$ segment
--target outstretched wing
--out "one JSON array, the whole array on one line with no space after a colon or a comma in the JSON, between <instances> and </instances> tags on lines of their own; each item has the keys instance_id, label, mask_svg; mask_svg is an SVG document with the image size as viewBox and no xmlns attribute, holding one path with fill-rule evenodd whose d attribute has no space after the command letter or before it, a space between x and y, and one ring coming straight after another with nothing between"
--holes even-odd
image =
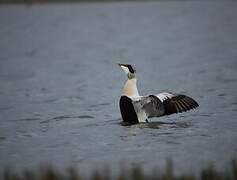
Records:
<instances>
[{"instance_id":1,"label":"outstretched wing","mask_svg":"<svg viewBox=\"0 0 237 180\"><path fill-rule=\"evenodd\" d=\"M184 112L195 108L199 106L199 105L194 99L190 97L185 95L179 94L176 95L171 93L168 93L164 92L166 93L161 93L157 95L156 95L162 102L164 106L165 110L165 115L169 115L170 114Z\"/></svg>"},{"instance_id":2,"label":"outstretched wing","mask_svg":"<svg viewBox=\"0 0 237 180\"><path fill-rule=\"evenodd\" d=\"M185 95L180 94L174 95L176 94L166 93L159 93L161 94L154 95L144 96L133 98L132 101L135 110L138 118L139 122L143 122L149 117L157 117L165 115L171 115L169 114L184 112L195 108L199 106L197 102L193 99L192 98Z\"/></svg>"}]
</instances>

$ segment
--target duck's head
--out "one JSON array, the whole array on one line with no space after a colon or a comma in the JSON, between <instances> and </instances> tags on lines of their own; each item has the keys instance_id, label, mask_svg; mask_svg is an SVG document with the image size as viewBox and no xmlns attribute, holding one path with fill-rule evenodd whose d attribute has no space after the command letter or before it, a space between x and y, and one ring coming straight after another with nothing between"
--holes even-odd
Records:
<instances>
[{"instance_id":1,"label":"duck's head","mask_svg":"<svg viewBox=\"0 0 237 180\"><path fill-rule=\"evenodd\" d=\"M132 79L136 77L135 76L136 70L129 64L119 64L121 63L117 64L120 66L125 73L127 75L128 79Z\"/></svg>"}]
</instances>

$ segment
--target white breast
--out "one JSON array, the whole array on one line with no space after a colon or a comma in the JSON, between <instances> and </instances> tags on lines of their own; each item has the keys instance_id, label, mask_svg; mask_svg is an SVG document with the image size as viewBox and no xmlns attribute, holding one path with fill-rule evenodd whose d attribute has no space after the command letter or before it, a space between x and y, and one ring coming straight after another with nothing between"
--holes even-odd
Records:
<instances>
[{"instance_id":1,"label":"white breast","mask_svg":"<svg viewBox=\"0 0 237 180\"><path fill-rule=\"evenodd\" d=\"M132 79L128 79L123 88L122 96L123 95L130 97L135 97L139 96L138 89L137 91L136 79L134 78Z\"/></svg>"}]
</instances>

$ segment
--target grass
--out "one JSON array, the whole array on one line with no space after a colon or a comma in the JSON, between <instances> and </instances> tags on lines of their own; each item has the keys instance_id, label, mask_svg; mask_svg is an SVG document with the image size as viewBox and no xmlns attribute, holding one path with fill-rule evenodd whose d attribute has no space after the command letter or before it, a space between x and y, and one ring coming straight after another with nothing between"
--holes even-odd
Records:
<instances>
[{"instance_id":1,"label":"grass","mask_svg":"<svg viewBox=\"0 0 237 180\"><path fill-rule=\"evenodd\" d=\"M21 4L26 5L43 4L48 4L67 3L98 3L115 2L151 2L168 1L187 1L185 0L0 0L0 5L11 4Z\"/></svg>"},{"instance_id":2,"label":"grass","mask_svg":"<svg viewBox=\"0 0 237 180\"><path fill-rule=\"evenodd\" d=\"M135 2L143 2L160 1L171 1L169 0L0 0L0 5L3 4L30 4L28 5L34 4L38 4L55 3L79 3L84 2L82 3L99 2L126 2L130 1Z\"/></svg>"},{"instance_id":3,"label":"grass","mask_svg":"<svg viewBox=\"0 0 237 180\"><path fill-rule=\"evenodd\" d=\"M128 0L0 0L0 4L30 4L47 3L60 3L64 2L66 3L79 2L77 3L82 2L123 2ZM131 0L134 1L148 1L146 0Z\"/></svg>"},{"instance_id":4,"label":"grass","mask_svg":"<svg viewBox=\"0 0 237 180\"><path fill-rule=\"evenodd\" d=\"M202 170L199 175L185 174L178 175L174 175L173 171L173 167L172 163L168 161L164 172L157 171L155 170L153 174L148 174L144 173L143 169L138 166L136 166L127 170L121 170L119 174L115 176L111 177L111 170L107 167L105 171L101 172L97 170L91 172L91 176L90 176L89 180L237 180L237 161L233 160L230 166L226 170L222 172L218 172L213 166L209 166L209 167ZM72 167L66 169L62 172L51 167L48 166L43 168L39 168L36 170L22 170L22 172L17 173L9 169L5 169L0 176L1 179L6 180L83 180L84 178L80 175L79 171Z\"/></svg>"}]
</instances>

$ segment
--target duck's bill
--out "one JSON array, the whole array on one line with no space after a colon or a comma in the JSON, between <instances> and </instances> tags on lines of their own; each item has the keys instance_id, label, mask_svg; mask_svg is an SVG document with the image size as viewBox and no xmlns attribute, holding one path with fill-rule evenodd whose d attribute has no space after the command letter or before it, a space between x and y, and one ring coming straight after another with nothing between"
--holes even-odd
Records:
<instances>
[{"instance_id":1,"label":"duck's bill","mask_svg":"<svg viewBox=\"0 0 237 180\"><path fill-rule=\"evenodd\" d=\"M119 63L117 64L121 67L122 66L126 67L128 65L125 64Z\"/></svg>"}]
</instances>

